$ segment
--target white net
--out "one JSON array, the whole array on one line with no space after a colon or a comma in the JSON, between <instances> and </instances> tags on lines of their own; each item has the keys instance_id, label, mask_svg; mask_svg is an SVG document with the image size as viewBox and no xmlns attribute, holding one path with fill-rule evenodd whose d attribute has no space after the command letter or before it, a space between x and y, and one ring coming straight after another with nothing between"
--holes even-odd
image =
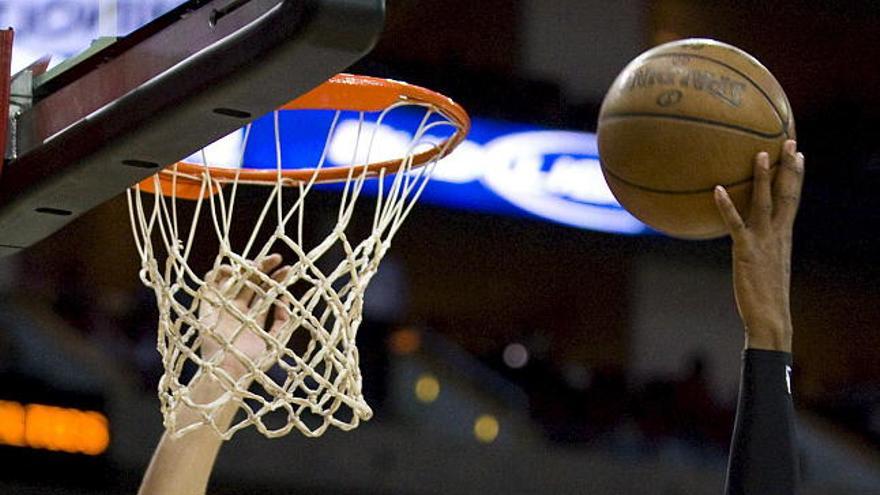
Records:
<instances>
[{"instance_id":1,"label":"white net","mask_svg":"<svg viewBox=\"0 0 880 495\"><path fill-rule=\"evenodd\" d=\"M206 424L227 440L237 431L251 425L268 437L279 437L295 429L308 436L320 436L331 426L350 431L373 414L364 399L356 338L362 314L364 292L401 225L424 188L443 150L423 167L414 167L413 155L435 146L456 130L456 124L432 105L400 102L376 114L334 112L321 153L308 180L295 181L283 176L283 142L286 131L278 111L273 117L275 180L256 187L240 177L219 179L207 167L205 173L185 176L173 167L164 172L170 183L154 178L153 193L136 186L127 193L137 249L143 262L139 278L155 292L160 316L157 346L165 369L158 388L166 429L179 436ZM342 150L348 150L347 179L330 186L319 184L322 171L334 165L328 157ZM307 221L307 199L316 196L322 205L329 196L338 206L315 223ZM366 165L393 153L400 159L398 173L380 171L377 177L368 177ZM392 111L414 112L420 112L410 131L385 125ZM177 199L176 189L197 180L197 200ZM200 271L197 252L202 250L209 239L211 263ZM251 127L242 130L241 159L246 159ZM203 397L197 391L206 382L220 392ZM357 219L366 209L365 230L357 239ZM202 161L210 166L209 151L201 152ZM237 410L231 421L223 415Z\"/></svg>"}]
</instances>

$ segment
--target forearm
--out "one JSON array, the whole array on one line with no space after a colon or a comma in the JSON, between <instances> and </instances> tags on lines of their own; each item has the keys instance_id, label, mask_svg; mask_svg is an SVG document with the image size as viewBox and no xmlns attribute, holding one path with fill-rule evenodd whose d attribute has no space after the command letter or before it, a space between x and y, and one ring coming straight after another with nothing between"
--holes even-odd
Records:
<instances>
[{"instance_id":1,"label":"forearm","mask_svg":"<svg viewBox=\"0 0 880 495\"><path fill-rule=\"evenodd\" d=\"M790 389L791 353L747 348L743 356L743 367L736 421L733 436L725 490L725 495L790 495L795 493L797 478L797 463L793 407Z\"/></svg>"},{"instance_id":2,"label":"forearm","mask_svg":"<svg viewBox=\"0 0 880 495\"><path fill-rule=\"evenodd\" d=\"M139 495L200 495L205 493L213 466L222 443L220 436L211 427L203 426L176 439L166 431L161 439L141 484ZM222 389L214 382L206 380L199 383L197 389L193 391L193 398L200 403L210 402L221 395ZM234 405L228 405L217 414L217 426L223 429L229 426L237 409ZM190 425L199 420L196 412L182 405L178 412L177 423L182 426Z\"/></svg>"}]
</instances>

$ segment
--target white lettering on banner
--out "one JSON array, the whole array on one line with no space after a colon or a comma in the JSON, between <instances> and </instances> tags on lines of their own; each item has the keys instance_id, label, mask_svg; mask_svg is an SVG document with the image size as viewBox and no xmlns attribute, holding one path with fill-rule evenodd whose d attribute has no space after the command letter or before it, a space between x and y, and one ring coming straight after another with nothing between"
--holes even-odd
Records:
<instances>
[{"instance_id":1,"label":"white lettering on banner","mask_svg":"<svg viewBox=\"0 0 880 495\"><path fill-rule=\"evenodd\" d=\"M596 158L575 158L568 156L560 156L552 164L544 181L544 188L548 193L571 198L577 201L603 205L617 205L616 200L607 186Z\"/></svg>"},{"instance_id":2,"label":"white lettering on banner","mask_svg":"<svg viewBox=\"0 0 880 495\"><path fill-rule=\"evenodd\" d=\"M641 233L645 226L620 207L606 185L598 159L595 135L571 131L528 131L504 135L483 145L469 140L462 143L451 155L440 162L434 173L433 180L461 184L479 180L490 190L519 208L546 219L582 228L625 233ZM370 161L406 156L413 135L384 124L364 123L358 135L358 120L346 120L339 123L328 152L328 160L337 165L350 163L356 151L361 159L366 158L364 151L374 139ZM442 139L436 136L426 136L422 141L435 143Z\"/></svg>"},{"instance_id":3,"label":"white lettering on banner","mask_svg":"<svg viewBox=\"0 0 880 495\"><path fill-rule=\"evenodd\" d=\"M335 165L384 161L404 157L412 145L413 135L385 124L366 122L361 126L357 120L349 119L338 123L326 158ZM483 174L482 169L484 150L480 144L469 141L465 141L435 169L433 179L446 182L461 183L471 182L480 178ZM415 150L441 142L442 138L430 135L424 135Z\"/></svg>"},{"instance_id":4,"label":"white lettering on banner","mask_svg":"<svg viewBox=\"0 0 880 495\"><path fill-rule=\"evenodd\" d=\"M401 131L384 124L380 125L366 122L360 125L358 120L342 120L337 125L328 153L327 159L338 165L355 163L359 164L384 161L405 156L413 138L412 134L405 131Z\"/></svg>"},{"instance_id":5,"label":"white lettering on banner","mask_svg":"<svg viewBox=\"0 0 880 495\"><path fill-rule=\"evenodd\" d=\"M243 156L244 131L238 130L212 143L186 158L184 161L192 163L204 164L207 163L214 167L234 169L241 168L241 164Z\"/></svg>"},{"instance_id":6,"label":"white lettering on banner","mask_svg":"<svg viewBox=\"0 0 880 495\"><path fill-rule=\"evenodd\" d=\"M484 175L485 155L485 150L484 146L472 141L464 140L455 150L455 151L441 161L436 168L431 180L460 184L479 180Z\"/></svg>"},{"instance_id":7,"label":"white lettering on banner","mask_svg":"<svg viewBox=\"0 0 880 495\"><path fill-rule=\"evenodd\" d=\"M623 233L639 233L645 230L644 225L620 207L609 190L602 176L595 135L580 132L547 130L508 134L485 144L488 164L482 181L497 194L517 206L538 216L576 227ZM555 157L550 166L545 168L545 159Z\"/></svg>"}]
</instances>

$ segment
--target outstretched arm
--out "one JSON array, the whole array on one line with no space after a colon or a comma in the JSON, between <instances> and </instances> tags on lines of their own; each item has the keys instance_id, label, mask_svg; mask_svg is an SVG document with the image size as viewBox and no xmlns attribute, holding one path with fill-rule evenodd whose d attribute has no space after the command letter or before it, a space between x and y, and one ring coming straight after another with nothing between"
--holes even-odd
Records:
<instances>
[{"instance_id":1,"label":"outstretched arm","mask_svg":"<svg viewBox=\"0 0 880 495\"><path fill-rule=\"evenodd\" d=\"M184 495L200 495L205 493L212 469L222 442L221 437L212 429L204 426L179 438L173 438L168 432L164 433L156 449L140 486L139 495L179 494ZM194 392L194 399L201 403L210 401L220 396L223 390L212 382L202 381ZM218 418L218 426L228 427L236 411L234 406L228 404ZM198 419L195 412L188 408L181 408L178 417L178 422L189 425Z\"/></svg>"},{"instance_id":2,"label":"outstretched arm","mask_svg":"<svg viewBox=\"0 0 880 495\"><path fill-rule=\"evenodd\" d=\"M792 232L803 180L803 155L796 152L796 143L790 140L785 143L779 168L774 179L766 152L756 157L751 208L747 223L739 214L723 187L716 187L715 199L733 240L733 262L734 284L737 306L745 327L745 348L743 359L742 377L725 489L726 495L790 495L795 493L797 481L797 464L790 376L792 328L789 299Z\"/></svg>"},{"instance_id":3,"label":"outstretched arm","mask_svg":"<svg viewBox=\"0 0 880 495\"><path fill-rule=\"evenodd\" d=\"M139 491L139 495L200 495L205 493L212 469L222 441L214 429L205 425L176 439L167 432L162 437L146 472ZM217 291L221 296L205 295L199 308L199 316L202 323L213 328L216 334L231 340L241 324L230 312L224 310L217 297L225 297L241 312L247 314L250 307L258 303L259 294L254 288L258 282L253 280L243 283L233 274L230 266L223 266L206 276L206 284ZM231 343L241 352L253 360L266 352L265 342L258 335L243 329ZM216 381L208 375L193 383L191 396L195 403L205 404L221 396L224 391ZM245 368L232 354L225 354L221 366L233 378L244 376ZM235 404L228 404L218 412L215 421L217 427L222 431L229 427L236 413ZM181 405L177 411L177 424L184 426L200 422L200 416L191 408ZM223 350L221 344L212 338L204 336L201 351L203 358L208 359ZM266 274L270 273L281 264L281 256L273 255L259 261L257 269ZM276 308L273 327L277 330L287 318L287 312ZM286 274L287 268L281 268L272 275L273 280L281 280ZM264 325L267 317L263 314L256 317L258 325Z\"/></svg>"}]
</instances>

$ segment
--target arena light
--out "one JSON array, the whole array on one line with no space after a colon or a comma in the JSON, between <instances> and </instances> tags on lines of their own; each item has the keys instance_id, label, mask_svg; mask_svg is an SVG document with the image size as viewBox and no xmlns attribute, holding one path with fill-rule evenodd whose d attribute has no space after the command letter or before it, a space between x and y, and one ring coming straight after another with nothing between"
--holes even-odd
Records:
<instances>
[{"instance_id":1,"label":"arena light","mask_svg":"<svg viewBox=\"0 0 880 495\"><path fill-rule=\"evenodd\" d=\"M98 456L106 451L109 445L110 437L108 419L101 412L89 411L38 404L23 404L12 401L0 401L0 444L12 446Z\"/></svg>"},{"instance_id":2,"label":"arena light","mask_svg":"<svg viewBox=\"0 0 880 495\"><path fill-rule=\"evenodd\" d=\"M417 398L420 402L427 403L432 403L438 398L440 391L440 384L436 377L430 374L422 374L416 382L414 391Z\"/></svg>"},{"instance_id":3,"label":"arena light","mask_svg":"<svg viewBox=\"0 0 880 495\"><path fill-rule=\"evenodd\" d=\"M511 343L504 348L502 356L504 363L509 367L513 369L518 369L523 367L528 363L529 355L527 348L523 345L519 343Z\"/></svg>"},{"instance_id":4,"label":"arena light","mask_svg":"<svg viewBox=\"0 0 880 495\"><path fill-rule=\"evenodd\" d=\"M500 425L496 417L490 414L484 414L477 418L474 424L473 432L475 437L479 442L488 444L495 441L500 431Z\"/></svg>"},{"instance_id":5,"label":"arena light","mask_svg":"<svg viewBox=\"0 0 880 495\"><path fill-rule=\"evenodd\" d=\"M388 345L390 350L393 354L402 356L412 354L418 351L421 346L421 335L417 330L409 328L402 328L393 332L388 339Z\"/></svg>"}]
</instances>

